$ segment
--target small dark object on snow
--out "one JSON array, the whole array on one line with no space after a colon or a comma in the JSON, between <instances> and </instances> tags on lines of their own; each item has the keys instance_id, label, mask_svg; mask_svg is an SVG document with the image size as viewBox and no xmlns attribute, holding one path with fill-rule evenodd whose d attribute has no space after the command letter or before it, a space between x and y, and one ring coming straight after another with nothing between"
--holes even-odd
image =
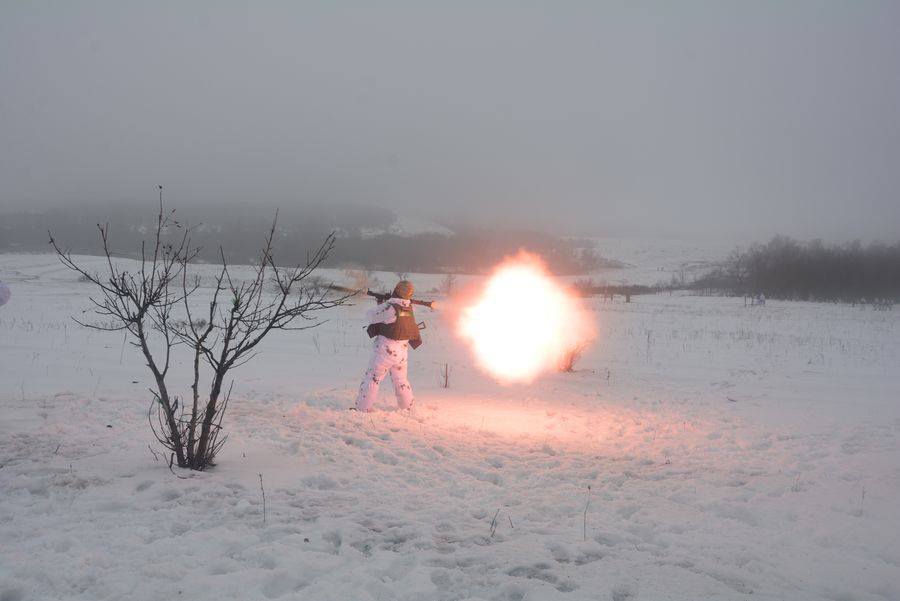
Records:
<instances>
[{"instance_id":1,"label":"small dark object on snow","mask_svg":"<svg viewBox=\"0 0 900 601\"><path fill-rule=\"evenodd\" d=\"M111 428L114 427L110 424L107 424L106 426L107 428Z\"/></svg>"}]
</instances>

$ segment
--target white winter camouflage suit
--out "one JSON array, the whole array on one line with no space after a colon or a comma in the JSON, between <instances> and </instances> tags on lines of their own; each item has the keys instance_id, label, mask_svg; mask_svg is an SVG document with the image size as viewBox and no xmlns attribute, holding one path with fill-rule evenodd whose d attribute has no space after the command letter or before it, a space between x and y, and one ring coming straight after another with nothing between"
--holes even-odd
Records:
<instances>
[{"instance_id":1,"label":"white winter camouflage suit","mask_svg":"<svg viewBox=\"0 0 900 601\"><path fill-rule=\"evenodd\" d=\"M379 386L386 374L390 372L399 409L410 409L414 401L413 393L407 377L407 360L409 344L407 340L394 340L377 334L374 340L374 351L357 396L356 407L359 411L371 411L377 396ZM411 305L409 300L393 297L387 301L368 311L366 316L369 324L383 323L388 324L396 322L397 316L392 304L397 304L408 309Z\"/></svg>"}]
</instances>

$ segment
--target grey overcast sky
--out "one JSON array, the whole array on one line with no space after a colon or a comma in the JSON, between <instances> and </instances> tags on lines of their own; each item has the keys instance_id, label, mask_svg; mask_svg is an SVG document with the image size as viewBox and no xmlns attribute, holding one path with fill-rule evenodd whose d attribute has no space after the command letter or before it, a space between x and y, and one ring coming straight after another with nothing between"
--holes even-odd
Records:
<instances>
[{"instance_id":1,"label":"grey overcast sky","mask_svg":"<svg viewBox=\"0 0 900 601\"><path fill-rule=\"evenodd\" d=\"M172 202L353 202L449 221L464 220L488 225L552 226L562 233L767 238L774 232L839 240L900 237L900 1L747 1L349 2L51 2L1 0L0 11L0 209L89 201L129 202L153 198L156 182L166 184Z\"/></svg>"}]
</instances>

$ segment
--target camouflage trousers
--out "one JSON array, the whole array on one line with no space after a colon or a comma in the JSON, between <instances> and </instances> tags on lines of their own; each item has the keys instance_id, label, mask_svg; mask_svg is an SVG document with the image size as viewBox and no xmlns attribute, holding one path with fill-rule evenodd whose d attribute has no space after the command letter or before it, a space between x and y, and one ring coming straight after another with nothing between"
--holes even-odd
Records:
<instances>
[{"instance_id":1,"label":"camouflage trousers","mask_svg":"<svg viewBox=\"0 0 900 601\"><path fill-rule=\"evenodd\" d=\"M375 338L373 354L363 380L360 386L356 401L356 408L361 411L371 411L377 397L379 386L386 375L390 373L399 409L409 409L413 405L414 399L411 386L408 381L407 370L408 342L393 340L380 335Z\"/></svg>"}]
</instances>

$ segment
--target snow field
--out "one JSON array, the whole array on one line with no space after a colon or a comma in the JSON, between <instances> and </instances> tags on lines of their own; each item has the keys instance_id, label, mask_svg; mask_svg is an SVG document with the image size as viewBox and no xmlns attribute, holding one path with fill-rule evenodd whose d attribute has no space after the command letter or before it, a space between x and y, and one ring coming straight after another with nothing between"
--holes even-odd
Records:
<instances>
[{"instance_id":1,"label":"snow field","mask_svg":"<svg viewBox=\"0 0 900 601\"><path fill-rule=\"evenodd\" d=\"M84 330L67 319L87 308L89 288L46 255L6 256L0 262L15 296L0 312L0 597L5 601L61 599L414 599L567 600L596 599L794 599L879 600L900 598L900 408L899 404L900 314L836 305L770 302L768 307L744 307L742 299L659 296L635 297L632 303L590 301L600 337L572 374L550 374L529 386L499 386L479 371L443 313L417 312L428 324L423 348L411 353L410 377L419 400L412 416L395 412L389 382L382 389L379 413L348 413L370 352L360 319L368 300L334 312L329 322L310 332L277 334L264 344L263 354L235 374L235 391L226 421L230 438L214 471L170 473L165 457L154 458L147 420L149 373L121 335ZM440 387L443 364L451 366L450 389ZM412 277L425 290L440 278ZM184 368L172 387L187 392Z\"/></svg>"}]
</instances>

